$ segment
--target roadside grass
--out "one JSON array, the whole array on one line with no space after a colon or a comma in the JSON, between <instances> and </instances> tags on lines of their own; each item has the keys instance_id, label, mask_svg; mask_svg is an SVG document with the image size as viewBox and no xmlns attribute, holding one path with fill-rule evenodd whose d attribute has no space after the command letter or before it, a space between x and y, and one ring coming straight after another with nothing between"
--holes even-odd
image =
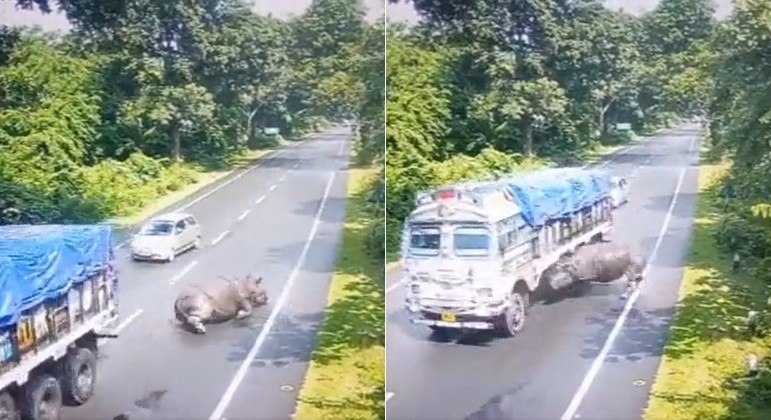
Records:
<instances>
[{"instance_id":1,"label":"roadside grass","mask_svg":"<svg viewBox=\"0 0 771 420\"><path fill-rule=\"evenodd\" d=\"M382 285L383 260L370 256L365 247L370 223L374 222L374 212L367 200L367 194L378 172L375 168L349 170L347 212L337 264L328 295L328 303L326 315L298 400L294 420L341 419L385 419L385 398L385 353L384 340L385 332L384 297Z\"/></svg>"},{"instance_id":2,"label":"roadside grass","mask_svg":"<svg viewBox=\"0 0 771 420\"><path fill-rule=\"evenodd\" d=\"M716 196L721 181L730 168L730 162L713 160L702 162L699 175L699 195L696 206L691 247L684 273L677 310L645 414L645 420L701 419L771 419L771 375L766 368L755 378L747 377L746 358L751 352L763 359L771 356L771 337L761 338L752 337L746 331L745 318L749 310L763 310L766 304L766 288L763 283L742 272L732 273L730 258L718 250L713 236L717 226L718 214L722 211Z\"/></svg>"}]
</instances>

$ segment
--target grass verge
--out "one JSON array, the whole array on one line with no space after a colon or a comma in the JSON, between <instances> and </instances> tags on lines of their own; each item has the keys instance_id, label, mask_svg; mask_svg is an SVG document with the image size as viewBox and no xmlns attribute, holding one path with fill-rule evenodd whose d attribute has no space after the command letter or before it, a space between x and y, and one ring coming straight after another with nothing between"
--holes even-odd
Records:
<instances>
[{"instance_id":1,"label":"grass verge","mask_svg":"<svg viewBox=\"0 0 771 420\"><path fill-rule=\"evenodd\" d=\"M722 163L701 163L699 178L699 194L694 221L692 243L684 273L677 310L644 418L648 420L699 419L758 419L771 418L771 376L766 372L755 378L746 377L746 357L752 352L762 359L771 355L771 338L752 337L746 332L745 319L748 309L758 310L765 306L765 285L745 274L731 272L730 259L719 251L714 240L714 234L721 209L716 200L720 180L727 174L731 164Z\"/></svg>"},{"instance_id":2,"label":"grass verge","mask_svg":"<svg viewBox=\"0 0 771 420\"><path fill-rule=\"evenodd\" d=\"M384 394L385 356L384 337L384 297L380 279L382 275L382 259L371 258L365 247L369 225L374 222L374 214L367 200L367 193L378 172L376 169L352 169L349 173L347 210L341 246L338 256L337 267L329 290L326 317L301 390L294 416L294 420L341 419L385 419Z\"/></svg>"}]
</instances>

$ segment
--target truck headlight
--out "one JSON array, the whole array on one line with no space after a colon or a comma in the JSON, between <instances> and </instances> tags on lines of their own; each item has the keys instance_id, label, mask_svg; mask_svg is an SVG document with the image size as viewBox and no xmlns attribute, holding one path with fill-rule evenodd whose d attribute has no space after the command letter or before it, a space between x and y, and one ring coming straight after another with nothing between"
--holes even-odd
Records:
<instances>
[{"instance_id":1,"label":"truck headlight","mask_svg":"<svg viewBox=\"0 0 771 420\"><path fill-rule=\"evenodd\" d=\"M413 294L419 294L420 292L420 285L418 284L411 284L410 289Z\"/></svg>"},{"instance_id":2,"label":"truck headlight","mask_svg":"<svg viewBox=\"0 0 771 420\"><path fill-rule=\"evenodd\" d=\"M484 298L492 298L493 295L492 288L486 287L487 288L483 288L477 289L477 295Z\"/></svg>"}]
</instances>

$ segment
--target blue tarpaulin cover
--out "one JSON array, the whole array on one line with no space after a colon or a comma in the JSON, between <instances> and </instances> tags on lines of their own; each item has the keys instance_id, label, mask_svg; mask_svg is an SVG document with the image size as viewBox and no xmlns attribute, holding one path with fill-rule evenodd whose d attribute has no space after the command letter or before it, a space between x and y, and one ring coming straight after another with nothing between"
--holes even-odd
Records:
<instances>
[{"instance_id":1,"label":"blue tarpaulin cover","mask_svg":"<svg viewBox=\"0 0 771 420\"><path fill-rule=\"evenodd\" d=\"M597 202L609 196L611 187L609 177L603 173L595 170L567 168L559 168L533 171L505 176L500 179L496 183L506 189L516 199L522 210L522 216L526 223L534 227L539 227L552 220L571 216L580 210Z\"/></svg>"},{"instance_id":2,"label":"blue tarpaulin cover","mask_svg":"<svg viewBox=\"0 0 771 420\"><path fill-rule=\"evenodd\" d=\"M107 225L10 225L0 227L0 328L16 322L21 312L34 307L46 300L61 297L75 284L82 282L111 260L111 227Z\"/></svg>"}]
</instances>

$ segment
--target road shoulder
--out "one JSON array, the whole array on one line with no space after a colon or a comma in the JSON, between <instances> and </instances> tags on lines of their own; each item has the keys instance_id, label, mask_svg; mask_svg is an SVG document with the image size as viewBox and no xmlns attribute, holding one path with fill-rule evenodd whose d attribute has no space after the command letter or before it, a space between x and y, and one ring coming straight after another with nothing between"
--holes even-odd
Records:
<instances>
[{"instance_id":1,"label":"road shoulder","mask_svg":"<svg viewBox=\"0 0 771 420\"><path fill-rule=\"evenodd\" d=\"M293 417L298 420L327 418L344 419L384 419L384 385L385 365L383 292L378 280L382 265L368 254L364 245L367 240L368 224L372 222L372 213L368 208L366 192L372 180L379 172L375 169L350 169L349 173L347 209L341 248L338 257L337 265L328 294L326 315L298 400L298 404Z\"/></svg>"},{"instance_id":2,"label":"road shoulder","mask_svg":"<svg viewBox=\"0 0 771 420\"><path fill-rule=\"evenodd\" d=\"M729 258L718 250L714 239L720 208L715 199L715 191L730 168L728 163L704 163L700 164L698 196L691 243L680 291L676 314L652 390L644 418L648 420L669 419L736 418L770 418L771 414L767 396L771 390L771 374L764 370L755 378L746 378L746 362L748 354L755 354L762 359L771 355L771 337L753 338L746 330L745 318L748 311L762 309L765 305L765 285L745 274L731 273Z\"/></svg>"}]
</instances>

